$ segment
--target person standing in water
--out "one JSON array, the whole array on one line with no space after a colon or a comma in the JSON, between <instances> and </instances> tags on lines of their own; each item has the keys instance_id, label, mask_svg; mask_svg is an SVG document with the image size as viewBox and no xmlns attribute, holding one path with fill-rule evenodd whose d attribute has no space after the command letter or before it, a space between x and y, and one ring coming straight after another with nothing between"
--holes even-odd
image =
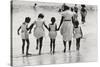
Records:
<instances>
[{"instance_id":1,"label":"person standing in water","mask_svg":"<svg viewBox=\"0 0 100 67\"><path fill-rule=\"evenodd\" d=\"M33 8L36 12L36 9L37 3L35 3L33 7Z\"/></svg>"},{"instance_id":2,"label":"person standing in water","mask_svg":"<svg viewBox=\"0 0 100 67\"><path fill-rule=\"evenodd\" d=\"M49 32L50 42L50 53L53 53L54 55L55 51L55 42L57 34L56 30L57 32L57 26L55 22L56 21L55 17L52 17L51 20L52 23L49 24L49 28L47 28Z\"/></svg>"},{"instance_id":3,"label":"person standing in water","mask_svg":"<svg viewBox=\"0 0 100 67\"><path fill-rule=\"evenodd\" d=\"M81 5L81 8L82 6L80 13L81 11L81 20L83 24L86 22L85 20L87 13L86 6L85 5Z\"/></svg>"},{"instance_id":4,"label":"person standing in water","mask_svg":"<svg viewBox=\"0 0 100 67\"><path fill-rule=\"evenodd\" d=\"M83 36L82 30L80 26L79 25L78 19L75 23L73 31L74 37L76 40L76 50L79 51L80 47L80 41Z\"/></svg>"},{"instance_id":5,"label":"person standing in water","mask_svg":"<svg viewBox=\"0 0 100 67\"><path fill-rule=\"evenodd\" d=\"M31 24L30 29L30 34L31 32L31 31L34 25L36 25L36 27L34 29L34 36L36 37L36 41L37 45L36 48L37 50L39 45L39 55L41 55L42 44L43 42L43 38L45 34L44 30L43 25L46 26L43 19L44 17L44 16L41 12L38 16L37 20L35 20L35 22Z\"/></svg>"},{"instance_id":6,"label":"person standing in water","mask_svg":"<svg viewBox=\"0 0 100 67\"><path fill-rule=\"evenodd\" d=\"M29 37L29 31L28 33L29 30L28 25L31 19L30 17L26 17L25 20L24 24L23 22L22 24L17 31L18 35L20 35L19 31L21 30L21 34L22 42L22 54L24 54L25 41L26 42L27 42L26 55L32 55L28 53L30 52L28 52L29 50L29 44L30 46Z\"/></svg>"},{"instance_id":7,"label":"person standing in water","mask_svg":"<svg viewBox=\"0 0 100 67\"><path fill-rule=\"evenodd\" d=\"M73 28L72 20L73 12L71 12L70 8L66 5L64 3L62 10L62 12L60 12L62 16L60 24L58 28L59 31L59 28L62 36L63 36L63 40L64 48L64 52L66 52L66 42L70 43L69 44L69 50L70 52L71 44L72 40ZM62 29L60 29L60 28L61 28Z\"/></svg>"}]
</instances>

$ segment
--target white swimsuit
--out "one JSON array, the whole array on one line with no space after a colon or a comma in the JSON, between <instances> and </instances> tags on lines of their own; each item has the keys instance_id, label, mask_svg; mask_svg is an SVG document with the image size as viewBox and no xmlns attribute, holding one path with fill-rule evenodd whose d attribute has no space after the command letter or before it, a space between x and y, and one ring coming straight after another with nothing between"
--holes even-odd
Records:
<instances>
[{"instance_id":1,"label":"white swimsuit","mask_svg":"<svg viewBox=\"0 0 100 67\"><path fill-rule=\"evenodd\" d=\"M28 39L29 38L29 34L27 30L28 24L24 22L21 26L21 38L24 39Z\"/></svg>"},{"instance_id":2,"label":"white swimsuit","mask_svg":"<svg viewBox=\"0 0 100 67\"><path fill-rule=\"evenodd\" d=\"M82 36L81 33L80 27L76 28L74 28L74 38L80 38Z\"/></svg>"},{"instance_id":3,"label":"white swimsuit","mask_svg":"<svg viewBox=\"0 0 100 67\"><path fill-rule=\"evenodd\" d=\"M35 27L34 31L34 35L37 39L43 37L45 32L44 33L43 22L45 22L41 19L37 19L35 22L36 27Z\"/></svg>"},{"instance_id":4,"label":"white swimsuit","mask_svg":"<svg viewBox=\"0 0 100 67\"><path fill-rule=\"evenodd\" d=\"M49 36L51 39L55 39L57 35L57 33L55 29L56 25L57 24L51 25L52 24L49 25L50 29Z\"/></svg>"}]
</instances>

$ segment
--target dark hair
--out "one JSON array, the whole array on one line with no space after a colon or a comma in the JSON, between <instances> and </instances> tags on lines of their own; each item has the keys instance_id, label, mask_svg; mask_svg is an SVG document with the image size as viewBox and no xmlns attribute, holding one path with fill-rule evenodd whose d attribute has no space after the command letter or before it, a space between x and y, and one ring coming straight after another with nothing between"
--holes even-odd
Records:
<instances>
[{"instance_id":1,"label":"dark hair","mask_svg":"<svg viewBox=\"0 0 100 67\"><path fill-rule=\"evenodd\" d=\"M31 19L30 17L26 17L25 20L25 22L29 23Z\"/></svg>"},{"instance_id":2,"label":"dark hair","mask_svg":"<svg viewBox=\"0 0 100 67\"><path fill-rule=\"evenodd\" d=\"M74 10L71 6L71 10L73 13Z\"/></svg>"},{"instance_id":3,"label":"dark hair","mask_svg":"<svg viewBox=\"0 0 100 67\"><path fill-rule=\"evenodd\" d=\"M35 3L34 5L36 6L38 4Z\"/></svg>"},{"instance_id":4,"label":"dark hair","mask_svg":"<svg viewBox=\"0 0 100 67\"><path fill-rule=\"evenodd\" d=\"M78 19L77 22L76 20L74 24L76 28L77 26L78 28L79 23Z\"/></svg>"},{"instance_id":5,"label":"dark hair","mask_svg":"<svg viewBox=\"0 0 100 67\"><path fill-rule=\"evenodd\" d=\"M44 16L41 12L38 16L38 18L44 18Z\"/></svg>"},{"instance_id":6,"label":"dark hair","mask_svg":"<svg viewBox=\"0 0 100 67\"><path fill-rule=\"evenodd\" d=\"M52 17L51 19L51 23L52 21L53 23L56 21L55 17Z\"/></svg>"},{"instance_id":7,"label":"dark hair","mask_svg":"<svg viewBox=\"0 0 100 67\"><path fill-rule=\"evenodd\" d=\"M63 11L68 10L69 10L69 6L68 6L65 4L63 4L63 9L64 7Z\"/></svg>"},{"instance_id":8,"label":"dark hair","mask_svg":"<svg viewBox=\"0 0 100 67\"><path fill-rule=\"evenodd\" d=\"M77 6L77 4L74 5Z\"/></svg>"},{"instance_id":9,"label":"dark hair","mask_svg":"<svg viewBox=\"0 0 100 67\"><path fill-rule=\"evenodd\" d=\"M82 7L86 7L83 3L81 6Z\"/></svg>"}]
</instances>

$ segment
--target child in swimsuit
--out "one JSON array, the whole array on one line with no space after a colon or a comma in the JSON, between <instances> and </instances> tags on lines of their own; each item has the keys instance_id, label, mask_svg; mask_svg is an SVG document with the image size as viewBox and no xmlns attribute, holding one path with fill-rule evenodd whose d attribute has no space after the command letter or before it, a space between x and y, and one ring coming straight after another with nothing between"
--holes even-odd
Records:
<instances>
[{"instance_id":1,"label":"child in swimsuit","mask_svg":"<svg viewBox=\"0 0 100 67\"><path fill-rule=\"evenodd\" d=\"M76 21L75 24L73 32L74 30L73 34L74 32L74 37L76 40L76 50L78 50L79 52L80 46L80 41L83 35L81 27L80 28L79 23L80 22Z\"/></svg>"},{"instance_id":2,"label":"child in swimsuit","mask_svg":"<svg viewBox=\"0 0 100 67\"><path fill-rule=\"evenodd\" d=\"M55 42L57 34L56 30L57 32L57 26L55 22L56 20L54 16L53 18L52 16L51 21L53 23L49 24L48 32L49 30L50 43L50 53L54 53L53 54L55 53ZM53 51L52 49L53 47Z\"/></svg>"},{"instance_id":3,"label":"child in swimsuit","mask_svg":"<svg viewBox=\"0 0 100 67\"><path fill-rule=\"evenodd\" d=\"M22 47L22 54L24 54L25 40L27 42L26 55L31 55L28 53L29 49L29 43L30 45L29 38L29 34L28 29L29 31L28 26L28 25L31 19L29 18L31 17L27 17L26 16L25 21L19 28L17 32L19 36L19 32L21 29L21 32L22 44L23 42Z\"/></svg>"},{"instance_id":4,"label":"child in swimsuit","mask_svg":"<svg viewBox=\"0 0 100 67\"><path fill-rule=\"evenodd\" d=\"M38 16L37 20L35 20L35 22L31 24L30 29L30 34L31 32L31 31L34 25L36 25L34 29L34 35L36 38L36 40L37 44L36 49L38 49L38 44L40 44L39 47L39 55L41 55L41 52L43 39L45 32L43 26L43 25L46 26L43 19L44 17L44 15L40 13Z\"/></svg>"}]
</instances>

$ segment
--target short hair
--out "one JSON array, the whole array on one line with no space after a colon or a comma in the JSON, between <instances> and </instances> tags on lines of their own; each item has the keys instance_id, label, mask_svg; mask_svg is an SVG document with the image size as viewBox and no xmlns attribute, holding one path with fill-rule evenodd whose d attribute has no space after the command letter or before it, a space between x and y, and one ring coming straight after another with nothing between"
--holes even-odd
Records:
<instances>
[{"instance_id":1,"label":"short hair","mask_svg":"<svg viewBox=\"0 0 100 67\"><path fill-rule=\"evenodd\" d=\"M26 17L25 20L25 22L29 23L31 19L30 17Z\"/></svg>"},{"instance_id":2,"label":"short hair","mask_svg":"<svg viewBox=\"0 0 100 67\"><path fill-rule=\"evenodd\" d=\"M38 18L44 18L44 16L41 12L38 16Z\"/></svg>"},{"instance_id":3,"label":"short hair","mask_svg":"<svg viewBox=\"0 0 100 67\"><path fill-rule=\"evenodd\" d=\"M86 7L83 3L81 6L82 7Z\"/></svg>"},{"instance_id":4,"label":"short hair","mask_svg":"<svg viewBox=\"0 0 100 67\"><path fill-rule=\"evenodd\" d=\"M34 5L36 6L38 4L35 3Z\"/></svg>"},{"instance_id":5,"label":"short hair","mask_svg":"<svg viewBox=\"0 0 100 67\"><path fill-rule=\"evenodd\" d=\"M57 21L56 20L55 17L52 17L51 20L53 22Z\"/></svg>"}]
</instances>

